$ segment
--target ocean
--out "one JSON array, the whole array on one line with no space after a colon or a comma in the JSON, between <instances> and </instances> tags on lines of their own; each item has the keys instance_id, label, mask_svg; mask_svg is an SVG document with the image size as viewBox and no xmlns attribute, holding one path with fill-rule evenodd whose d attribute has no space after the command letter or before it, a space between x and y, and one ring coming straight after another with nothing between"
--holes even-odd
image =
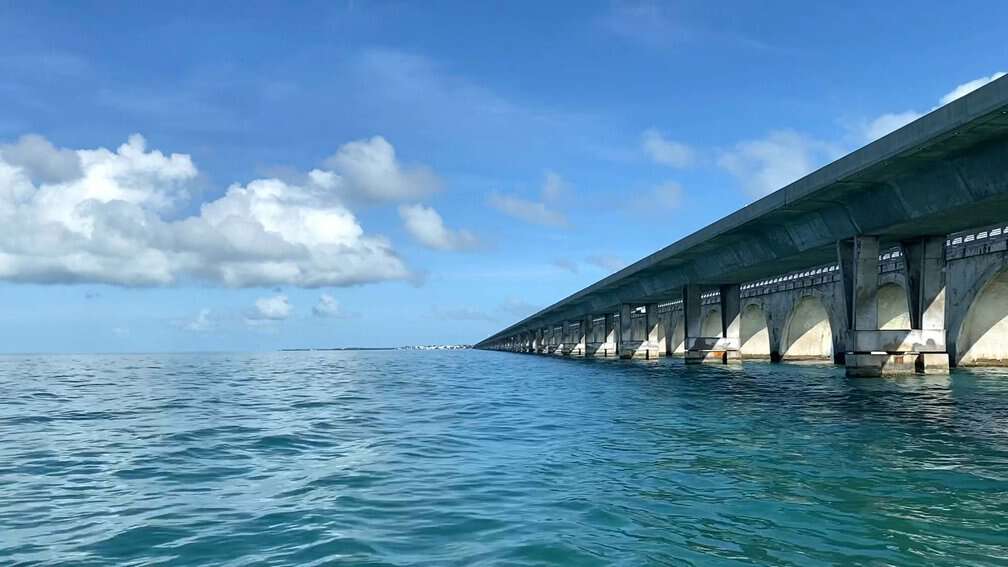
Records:
<instances>
[{"instance_id":1,"label":"ocean","mask_svg":"<svg viewBox=\"0 0 1008 567\"><path fill-rule=\"evenodd\" d=\"M0 355L0 565L835 565L1008 565L1008 370L955 371L952 376L849 380L833 365L748 363L740 367L685 367L680 360L636 361L575 360L472 350L303 352L248 354Z\"/></svg>"}]
</instances>

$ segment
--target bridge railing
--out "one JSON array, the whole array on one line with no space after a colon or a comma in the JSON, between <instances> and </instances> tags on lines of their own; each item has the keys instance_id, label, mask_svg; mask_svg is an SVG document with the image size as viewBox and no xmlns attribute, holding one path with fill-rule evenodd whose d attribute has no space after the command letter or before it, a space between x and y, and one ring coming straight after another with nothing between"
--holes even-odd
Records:
<instances>
[{"instance_id":1,"label":"bridge railing","mask_svg":"<svg viewBox=\"0 0 1008 567\"><path fill-rule=\"evenodd\" d=\"M946 241L946 260L960 259L979 255L1004 251L1008 248L1008 226L999 224L981 229L951 234Z\"/></svg>"}]
</instances>

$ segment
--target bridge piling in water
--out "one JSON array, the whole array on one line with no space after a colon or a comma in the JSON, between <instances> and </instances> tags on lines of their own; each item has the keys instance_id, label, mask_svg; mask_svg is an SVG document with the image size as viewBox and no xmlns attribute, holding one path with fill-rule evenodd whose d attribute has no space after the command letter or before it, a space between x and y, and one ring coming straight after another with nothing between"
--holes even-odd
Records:
<instances>
[{"instance_id":1,"label":"bridge piling in water","mask_svg":"<svg viewBox=\"0 0 1008 567\"><path fill-rule=\"evenodd\" d=\"M915 373L945 373L954 365L1008 365L1008 151L1008 80L1005 76L836 161L478 343L476 347L556 355L652 359L681 352L687 363L730 363L751 357L774 361L829 360L844 365L849 376L881 376Z\"/></svg>"}]
</instances>

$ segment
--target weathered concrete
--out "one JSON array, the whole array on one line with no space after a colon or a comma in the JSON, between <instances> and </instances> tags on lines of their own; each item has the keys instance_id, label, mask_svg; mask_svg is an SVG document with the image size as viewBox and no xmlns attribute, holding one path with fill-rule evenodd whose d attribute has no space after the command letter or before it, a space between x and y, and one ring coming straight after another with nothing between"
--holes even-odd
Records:
<instances>
[{"instance_id":1,"label":"weathered concrete","mask_svg":"<svg viewBox=\"0 0 1008 567\"><path fill-rule=\"evenodd\" d=\"M615 327L615 319L614 314L609 313L592 319L592 327L589 341L586 345L586 355L601 358L614 358L618 356L617 330Z\"/></svg>"},{"instance_id":2,"label":"weathered concrete","mask_svg":"<svg viewBox=\"0 0 1008 567\"><path fill-rule=\"evenodd\" d=\"M620 308L620 324L619 357L626 359L635 358L656 359L664 354L664 346L660 339L660 328L657 311L657 302L641 305L622 304Z\"/></svg>"},{"instance_id":3,"label":"weathered concrete","mask_svg":"<svg viewBox=\"0 0 1008 567\"><path fill-rule=\"evenodd\" d=\"M769 331L766 315L761 304L756 302L747 301L742 311L740 331L741 355L743 359L770 359L771 352Z\"/></svg>"},{"instance_id":4,"label":"weathered concrete","mask_svg":"<svg viewBox=\"0 0 1008 567\"><path fill-rule=\"evenodd\" d=\"M1008 220L1008 77L996 81L956 101L588 287L479 343L477 347L539 352L649 358L679 352L696 361L718 357L703 353L732 353L739 357L769 357L773 360L830 359L847 365L852 375L883 375L895 372L940 372L950 364L1008 364L1008 284L1001 275L1006 270L1004 225L958 236L953 233ZM737 303L732 302L732 287L742 289Z\"/></svg>"}]
</instances>

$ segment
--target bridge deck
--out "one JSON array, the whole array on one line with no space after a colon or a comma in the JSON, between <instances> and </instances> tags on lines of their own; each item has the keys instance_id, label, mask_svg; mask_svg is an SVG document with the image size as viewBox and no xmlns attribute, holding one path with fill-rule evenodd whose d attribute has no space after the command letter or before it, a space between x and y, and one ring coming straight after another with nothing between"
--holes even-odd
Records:
<instances>
[{"instance_id":1,"label":"bridge deck","mask_svg":"<svg viewBox=\"0 0 1008 567\"><path fill-rule=\"evenodd\" d=\"M898 243L900 239L925 235L943 235L1008 219L1008 89L1008 76L993 82L832 163L508 327L479 343L485 344L515 332L589 314L607 312L622 303L643 302L676 298L685 283L707 285L748 282L836 261L835 242L866 234L879 236L884 246Z\"/></svg>"}]
</instances>

